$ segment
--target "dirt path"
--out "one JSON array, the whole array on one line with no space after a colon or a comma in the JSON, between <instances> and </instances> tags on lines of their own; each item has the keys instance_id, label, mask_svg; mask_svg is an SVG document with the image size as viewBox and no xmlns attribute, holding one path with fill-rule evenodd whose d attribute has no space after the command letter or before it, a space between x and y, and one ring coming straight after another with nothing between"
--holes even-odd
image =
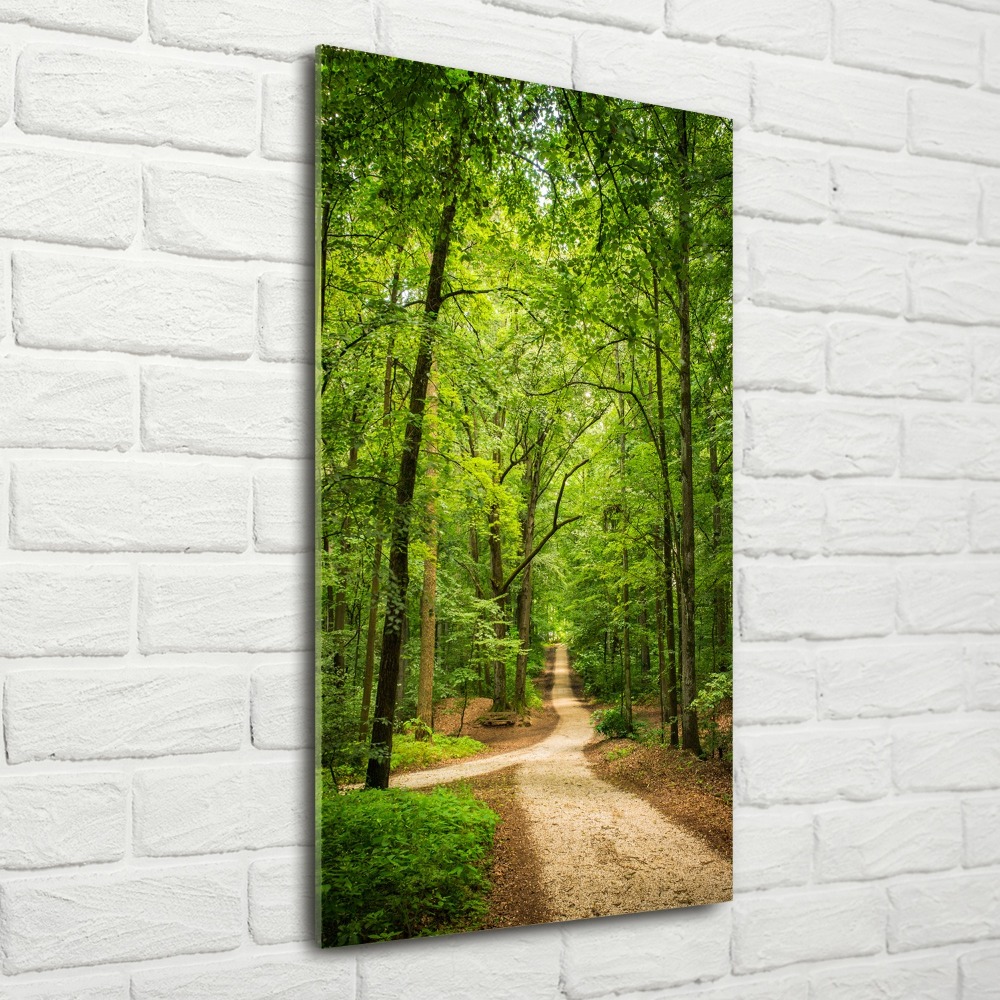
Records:
<instances>
[{"instance_id":1,"label":"dirt path","mask_svg":"<svg viewBox=\"0 0 1000 1000\"><path fill-rule=\"evenodd\" d=\"M392 785L422 787L472 777L517 764L517 788L541 861L541 879L547 890L554 920L564 920L716 902L731 898L731 864L701 840L674 823L637 796L604 782L591 771L582 752L592 735L588 710L573 693L565 647L557 648L553 702L560 719L552 735L530 748L394 778Z\"/></svg>"}]
</instances>

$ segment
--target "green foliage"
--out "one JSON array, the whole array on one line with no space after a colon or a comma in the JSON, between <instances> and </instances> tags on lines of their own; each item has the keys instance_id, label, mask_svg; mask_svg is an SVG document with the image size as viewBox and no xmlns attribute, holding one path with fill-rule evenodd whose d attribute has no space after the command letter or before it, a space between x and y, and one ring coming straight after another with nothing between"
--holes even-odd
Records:
<instances>
[{"instance_id":1,"label":"green foliage","mask_svg":"<svg viewBox=\"0 0 1000 1000\"><path fill-rule=\"evenodd\" d=\"M622 746L611 749L605 753L605 758L610 762L623 759L627 757L634 751L635 747L629 743Z\"/></svg>"},{"instance_id":2,"label":"green foliage","mask_svg":"<svg viewBox=\"0 0 1000 1000\"><path fill-rule=\"evenodd\" d=\"M486 868L498 816L468 792L437 789L428 794L404 789L357 791L327 797L322 804L320 870L321 937L323 945L341 945L474 929L486 913L485 895L489 887Z\"/></svg>"},{"instance_id":3,"label":"green foliage","mask_svg":"<svg viewBox=\"0 0 1000 1000\"><path fill-rule=\"evenodd\" d=\"M392 770L408 768L425 768L441 762L475 755L488 749L486 745L470 737L435 734L424 740L417 740L414 734L403 732L395 735L392 746L391 765Z\"/></svg>"},{"instance_id":4,"label":"green foliage","mask_svg":"<svg viewBox=\"0 0 1000 1000\"><path fill-rule=\"evenodd\" d=\"M630 735L633 731L633 727L629 725L624 713L616 709L599 709L592 714L591 721L596 731L608 738L623 738Z\"/></svg>"},{"instance_id":5,"label":"green foliage","mask_svg":"<svg viewBox=\"0 0 1000 1000\"><path fill-rule=\"evenodd\" d=\"M732 748L731 725L733 685L732 673L727 671L713 674L694 700L692 704L699 714L703 728L707 734L704 743L704 751L710 756L716 754L732 763ZM726 728L721 724L727 715L729 724Z\"/></svg>"}]
</instances>

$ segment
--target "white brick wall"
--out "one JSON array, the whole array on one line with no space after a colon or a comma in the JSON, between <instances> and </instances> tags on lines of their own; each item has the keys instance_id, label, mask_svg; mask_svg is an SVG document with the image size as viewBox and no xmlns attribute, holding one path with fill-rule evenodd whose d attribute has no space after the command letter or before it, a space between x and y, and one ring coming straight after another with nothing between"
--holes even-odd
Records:
<instances>
[{"instance_id":1,"label":"white brick wall","mask_svg":"<svg viewBox=\"0 0 1000 1000\"><path fill-rule=\"evenodd\" d=\"M1000 410L1000 2L982 0L303 0L0 0L0 631L3 757L0 762L0 994L6 1000L508 1000L990 1000L1000 997ZM321 953L310 944L311 699L309 691L311 364L311 47L322 40L723 114L736 119L736 513L737 585L736 902L708 909Z\"/></svg>"}]
</instances>

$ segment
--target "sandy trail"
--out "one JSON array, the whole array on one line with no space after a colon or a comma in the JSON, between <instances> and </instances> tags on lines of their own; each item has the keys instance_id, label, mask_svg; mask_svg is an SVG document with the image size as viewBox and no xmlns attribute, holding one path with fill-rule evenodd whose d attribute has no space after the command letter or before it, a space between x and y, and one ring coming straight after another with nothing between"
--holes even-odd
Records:
<instances>
[{"instance_id":1,"label":"sandy trail","mask_svg":"<svg viewBox=\"0 0 1000 1000\"><path fill-rule=\"evenodd\" d=\"M556 652L553 703L560 719L552 735L530 748L393 778L393 786L424 787L479 775L518 763L518 793L531 821L531 828L542 863L542 877L557 921L717 902L731 898L732 863L637 796L604 782L589 769L582 751L592 736L588 710L572 692L566 648L560 645Z\"/></svg>"}]
</instances>

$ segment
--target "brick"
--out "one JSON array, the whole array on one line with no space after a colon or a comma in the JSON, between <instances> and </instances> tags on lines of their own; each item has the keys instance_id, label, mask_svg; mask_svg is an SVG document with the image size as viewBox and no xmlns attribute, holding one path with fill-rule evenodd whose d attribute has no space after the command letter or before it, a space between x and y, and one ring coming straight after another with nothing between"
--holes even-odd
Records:
<instances>
[{"instance_id":1,"label":"brick","mask_svg":"<svg viewBox=\"0 0 1000 1000\"><path fill-rule=\"evenodd\" d=\"M297 76L273 73L263 76L261 149L264 156L271 159L312 162L314 154L313 121L313 111L309 83L301 71Z\"/></svg>"},{"instance_id":2,"label":"brick","mask_svg":"<svg viewBox=\"0 0 1000 1000\"><path fill-rule=\"evenodd\" d=\"M130 1000L230 1000L355 1000L355 959L329 950L322 955L322 960L293 961L246 964L245 960L236 964L213 962L211 966L199 965L185 968L139 969L132 973Z\"/></svg>"},{"instance_id":3,"label":"brick","mask_svg":"<svg viewBox=\"0 0 1000 1000\"><path fill-rule=\"evenodd\" d=\"M625 7L615 0L484 0L489 4L551 17L565 17L577 20L654 30L662 27L663 7L661 0L634 0Z\"/></svg>"},{"instance_id":4,"label":"brick","mask_svg":"<svg viewBox=\"0 0 1000 1000\"><path fill-rule=\"evenodd\" d=\"M571 25L548 19L528 19L521 13L496 6L476 5L473 9L461 0L437 0L434 5L417 9L407 0L380 0L374 15L379 49L390 55L567 87L573 86L573 33Z\"/></svg>"},{"instance_id":5,"label":"brick","mask_svg":"<svg viewBox=\"0 0 1000 1000\"><path fill-rule=\"evenodd\" d=\"M37 27L57 29L130 40L137 38L145 28L145 0L0 0L0 21L27 23Z\"/></svg>"},{"instance_id":6,"label":"brick","mask_svg":"<svg viewBox=\"0 0 1000 1000\"><path fill-rule=\"evenodd\" d=\"M296 552L309 550L313 543L313 525L310 516L313 503L312 468L304 466L300 468L269 468L257 472L254 477L254 537L256 550L266 552Z\"/></svg>"},{"instance_id":7,"label":"brick","mask_svg":"<svg viewBox=\"0 0 1000 1000\"><path fill-rule=\"evenodd\" d=\"M89 655L94 656L124 655L129 649L130 611L134 586L132 569L124 566L84 566L65 568L52 565L21 565L6 563L0 570L0 656L21 657Z\"/></svg>"},{"instance_id":8,"label":"brick","mask_svg":"<svg viewBox=\"0 0 1000 1000\"><path fill-rule=\"evenodd\" d=\"M862 965L838 966L816 972L810 977L815 997L825 1000L954 1000L957 988L955 964L943 962L939 955L929 959L903 962L886 960Z\"/></svg>"},{"instance_id":9,"label":"brick","mask_svg":"<svg viewBox=\"0 0 1000 1000\"><path fill-rule=\"evenodd\" d=\"M970 549L975 552L1000 552L1000 491L977 489L971 494Z\"/></svg>"},{"instance_id":10,"label":"brick","mask_svg":"<svg viewBox=\"0 0 1000 1000\"><path fill-rule=\"evenodd\" d=\"M993 873L983 874L957 875L905 882L890 886L888 890L889 907L888 948L891 953L983 939L1000 935L1000 882Z\"/></svg>"},{"instance_id":11,"label":"brick","mask_svg":"<svg viewBox=\"0 0 1000 1000\"><path fill-rule=\"evenodd\" d=\"M992 95L955 89L951 87L925 85L912 88L909 99L909 130L908 147L910 152L944 158L995 165L1000 164L1000 125L996 113L996 100Z\"/></svg>"},{"instance_id":12,"label":"brick","mask_svg":"<svg viewBox=\"0 0 1000 1000\"><path fill-rule=\"evenodd\" d=\"M112 774L64 774L0 778L0 868L27 869L116 861L123 858L125 850L126 810L126 784L123 776Z\"/></svg>"},{"instance_id":13,"label":"brick","mask_svg":"<svg viewBox=\"0 0 1000 1000\"><path fill-rule=\"evenodd\" d=\"M215 651L268 652L301 649L311 642L311 585L299 571L284 565L243 567L238 565L200 566L157 564L141 568L139 590L139 646L142 653Z\"/></svg>"},{"instance_id":14,"label":"brick","mask_svg":"<svg viewBox=\"0 0 1000 1000\"><path fill-rule=\"evenodd\" d=\"M296 18L289 18L287 4L280 0L149 0L150 35L153 41L160 44L214 52L248 53L277 59L290 60L312 55L316 45L335 43L347 47L370 48L372 43L372 13L368 0L343 0L334 7L325 0L301 0L296 4Z\"/></svg>"},{"instance_id":15,"label":"brick","mask_svg":"<svg viewBox=\"0 0 1000 1000\"><path fill-rule=\"evenodd\" d=\"M734 814L734 889L740 893L761 889L769 889L803 885L811 880L813 845L813 825L809 817L772 810L759 811L740 809Z\"/></svg>"},{"instance_id":16,"label":"brick","mask_svg":"<svg viewBox=\"0 0 1000 1000\"><path fill-rule=\"evenodd\" d=\"M920 398L948 400L965 398L968 394L972 373L968 339L964 331L936 325L904 323L865 318L836 320L829 327L827 362L827 386L833 392L863 396Z\"/></svg>"},{"instance_id":17,"label":"brick","mask_svg":"<svg viewBox=\"0 0 1000 1000\"><path fill-rule=\"evenodd\" d=\"M734 905L733 968L736 973L760 972L802 961L819 961L877 954L883 949L885 931L886 907L884 893L879 889L864 887L851 889L822 889L744 899ZM795 932L789 933L788 912L795 912Z\"/></svg>"},{"instance_id":18,"label":"brick","mask_svg":"<svg viewBox=\"0 0 1000 1000\"><path fill-rule=\"evenodd\" d=\"M821 549L824 512L823 496L817 484L811 481L791 481L784 479L758 479L742 476L734 480L733 534L735 551L750 555L778 554L802 557L818 553Z\"/></svg>"},{"instance_id":19,"label":"brick","mask_svg":"<svg viewBox=\"0 0 1000 1000\"><path fill-rule=\"evenodd\" d=\"M905 255L897 243L887 237L840 230L775 226L753 233L750 239L750 277L754 305L780 308L837 310L894 316L901 313L905 305Z\"/></svg>"},{"instance_id":20,"label":"brick","mask_svg":"<svg viewBox=\"0 0 1000 1000\"><path fill-rule=\"evenodd\" d=\"M573 86L578 89L747 121L749 117L751 76L749 61L743 53L732 49L714 48L664 37L657 33L646 35L611 29L586 29L577 34Z\"/></svg>"},{"instance_id":21,"label":"brick","mask_svg":"<svg viewBox=\"0 0 1000 1000\"><path fill-rule=\"evenodd\" d=\"M33 981L25 981L18 985L9 987L5 986L0 996L5 1000L126 1000L128 985L120 976L89 976L81 979L78 974L70 980L54 980L47 978Z\"/></svg>"},{"instance_id":22,"label":"brick","mask_svg":"<svg viewBox=\"0 0 1000 1000\"><path fill-rule=\"evenodd\" d=\"M0 150L0 236L23 239L119 249L129 246L133 241L139 221L140 191L138 170L132 159L97 156L86 153L5 145Z\"/></svg>"},{"instance_id":23,"label":"brick","mask_svg":"<svg viewBox=\"0 0 1000 1000\"><path fill-rule=\"evenodd\" d=\"M986 30L984 38L984 60L982 85L985 90L1000 91L1000 27L993 27ZM994 0L983 0L983 2L992 4ZM992 8L995 10L995 3Z\"/></svg>"},{"instance_id":24,"label":"brick","mask_svg":"<svg viewBox=\"0 0 1000 1000\"><path fill-rule=\"evenodd\" d=\"M9 46L0 46L0 125L5 124L10 118L12 113L13 89L11 83L12 52Z\"/></svg>"},{"instance_id":25,"label":"brick","mask_svg":"<svg viewBox=\"0 0 1000 1000\"><path fill-rule=\"evenodd\" d=\"M960 815L953 803L897 801L890 804L880 804L821 811L816 815L817 876L820 881L858 881L883 878L906 873L922 873L949 869L960 866L962 837Z\"/></svg>"},{"instance_id":26,"label":"brick","mask_svg":"<svg viewBox=\"0 0 1000 1000\"><path fill-rule=\"evenodd\" d=\"M749 6L736 0L724 0L708 5L695 0L671 0L667 5L667 32L706 41L745 46L750 48L822 58L826 53L828 45L828 13L826 4L819 0L768 0Z\"/></svg>"},{"instance_id":27,"label":"brick","mask_svg":"<svg viewBox=\"0 0 1000 1000\"><path fill-rule=\"evenodd\" d=\"M971 167L940 163L928 160L881 157L862 160L838 158L832 162L834 218L843 224L888 232L967 243L975 239L978 229L980 193L978 180Z\"/></svg>"},{"instance_id":28,"label":"brick","mask_svg":"<svg viewBox=\"0 0 1000 1000\"><path fill-rule=\"evenodd\" d=\"M986 950L969 952L962 955L959 960L959 971L961 986L961 1000L1000 1000L1000 947Z\"/></svg>"},{"instance_id":29,"label":"brick","mask_svg":"<svg viewBox=\"0 0 1000 1000\"><path fill-rule=\"evenodd\" d=\"M225 951L239 947L244 927L242 872L236 867L203 865L197 867L150 869L101 876L76 874L71 878L27 879L6 883L0 890L4 915L4 972L8 974L103 963L138 961L181 954Z\"/></svg>"},{"instance_id":30,"label":"brick","mask_svg":"<svg viewBox=\"0 0 1000 1000\"><path fill-rule=\"evenodd\" d=\"M163 266L118 259L16 252L13 258L13 327L18 343L27 347L113 351L201 358L244 359L253 351L255 287L251 277L217 269Z\"/></svg>"},{"instance_id":31,"label":"brick","mask_svg":"<svg viewBox=\"0 0 1000 1000\"><path fill-rule=\"evenodd\" d=\"M253 72L232 68L223 69L192 62L121 53L117 51L47 46L27 46L18 60L16 121L22 131L70 138L155 145L167 144L180 148L239 154L250 153L256 146L257 114L257 80Z\"/></svg>"},{"instance_id":32,"label":"brick","mask_svg":"<svg viewBox=\"0 0 1000 1000\"><path fill-rule=\"evenodd\" d=\"M1000 649L990 645L976 645L965 649L968 662L966 689L966 704L969 709L1000 710Z\"/></svg>"},{"instance_id":33,"label":"brick","mask_svg":"<svg viewBox=\"0 0 1000 1000\"><path fill-rule=\"evenodd\" d=\"M930 712L947 712L959 709L963 701L964 678L963 659L959 649L950 646L904 645L894 644L885 646L829 647L820 650L815 658L819 684L819 709L821 718L889 717Z\"/></svg>"},{"instance_id":34,"label":"brick","mask_svg":"<svg viewBox=\"0 0 1000 1000\"><path fill-rule=\"evenodd\" d=\"M977 82L980 50L981 22L975 17L962 15L930 3L915 5L904 0L891 0L876 8L862 0L837 0L834 9L834 30L833 53L834 61L842 64L950 82L969 84Z\"/></svg>"},{"instance_id":35,"label":"brick","mask_svg":"<svg viewBox=\"0 0 1000 1000\"><path fill-rule=\"evenodd\" d=\"M857 801L873 800L884 796L889 790L888 738L880 732L825 725L820 731L798 732L791 728L778 733L757 733L741 742L740 764L735 775L737 800L744 805L765 805L822 802L838 799Z\"/></svg>"},{"instance_id":36,"label":"brick","mask_svg":"<svg viewBox=\"0 0 1000 1000\"><path fill-rule=\"evenodd\" d=\"M830 201L829 161L827 155L809 146L802 146L762 133L741 129L734 134L734 157L741 167L734 173L733 198L734 211L740 214L796 222L818 222L828 218Z\"/></svg>"},{"instance_id":37,"label":"brick","mask_svg":"<svg viewBox=\"0 0 1000 1000\"><path fill-rule=\"evenodd\" d=\"M590 921L578 924L564 942L562 981L568 1000L583 1000L639 990L655 990L695 981L702 982L717 979L729 971L730 907L715 906L686 910L684 921ZM620 957L628 954L628 962L623 964Z\"/></svg>"},{"instance_id":38,"label":"brick","mask_svg":"<svg viewBox=\"0 0 1000 1000\"><path fill-rule=\"evenodd\" d=\"M976 401L988 403L1000 403L1000 344L995 337L994 331L988 331L987 335L973 340L973 364L974 378L973 397Z\"/></svg>"},{"instance_id":39,"label":"brick","mask_svg":"<svg viewBox=\"0 0 1000 1000\"><path fill-rule=\"evenodd\" d=\"M217 259L304 262L312 258L312 249L303 224L302 208L313 196L300 174L274 170L270 171L161 163L144 166L144 185L146 201L145 236L147 247L172 253Z\"/></svg>"},{"instance_id":40,"label":"brick","mask_svg":"<svg viewBox=\"0 0 1000 1000\"><path fill-rule=\"evenodd\" d=\"M296 457L305 455L309 446L306 433L306 371L287 368L252 369L151 366L144 370L142 378L142 441L146 451L167 451L251 457Z\"/></svg>"},{"instance_id":41,"label":"brick","mask_svg":"<svg viewBox=\"0 0 1000 1000\"><path fill-rule=\"evenodd\" d=\"M13 465L11 501L11 545L19 549L106 551L243 551L248 544L246 518L249 487L243 470L205 465L160 465L114 462L23 462Z\"/></svg>"},{"instance_id":42,"label":"brick","mask_svg":"<svg viewBox=\"0 0 1000 1000\"><path fill-rule=\"evenodd\" d=\"M793 722L816 718L816 684L815 671L801 650L778 649L761 650L741 649L738 655L738 668L734 673L734 721L738 724L767 724Z\"/></svg>"},{"instance_id":43,"label":"brick","mask_svg":"<svg viewBox=\"0 0 1000 1000\"><path fill-rule=\"evenodd\" d=\"M259 667L251 676L251 728L253 744L260 749L295 749L312 746L312 726L311 719L314 677L310 665L278 664Z\"/></svg>"},{"instance_id":44,"label":"brick","mask_svg":"<svg viewBox=\"0 0 1000 1000\"><path fill-rule=\"evenodd\" d=\"M899 622L901 631L926 634L933 633L979 632L992 633L1000 631L1000 583L995 564L980 561L973 563L918 566L900 574Z\"/></svg>"},{"instance_id":45,"label":"brick","mask_svg":"<svg viewBox=\"0 0 1000 1000\"><path fill-rule=\"evenodd\" d=\"M995 865L1000 864L1000 841L997 837L997 830L1000 826L1000 800L994 797L970 799L962 803L962 815L964 838L964 864L969 867Z\"/></svg>"},{"instance_id":46,"label":"brick","mask_svg":"<svg viewBox=\"0 0 1000 1000\"><path fill-rule=\"evenodd\" d=\"M1000 726L975 720L959 724L948 722L933 727L926 725L919 729L904 728L895 732L893 740L893 767L895 784L904 791L921 791L979 790L1000 787Z\"/></svg>"},{"instance_id":47,"label":"brick","mask_svg":"<svg viewBox=\"0 0 1000 1000\"><path fill-rule=\"evenodd\" d=\"M230 670L201 668L193 669L111 669L20 671L8 674L5 691L7 754L10 763L49 759L66 760L106 759L237 750L242 742L246 708L245 675Z\"/></svg>"},{"instance_id":48,"label":"brick","mask_svg":"<svg viewBox=\"0 0 1000 1000\"><path fill-rule=\"evenodd\" d=\"M750 981L744 976L727 978L728 985L720 985L707 989L700 989L679 993L673 990L669 995L669 1000L809 1000L808 982L802 978L755 977ZM648 1000L643 996L644 990L636 993L622 994L614 994L616 1000Z\"/></svg>"},{"instance_id":49,"label":"brick","mask_svg":"<svg viewBox=\"0 0 1000 1000\"><path fill-rule=\"evenodd\" d=\"M259 292L258 331L258 354L262 360L312 363L315 349L315 334L313 318L313 298L311 282L292 277L282 273L270 272L261 276Z\"/></svg>"},{"instance_id":50,"label":"brick","mask_svg":"<svg viewBox=\"0 0 1000 1000\"><path fill-rule=\"evenodd\" d=\"M147 769L137 772L133 785L134 845L135 854L152 856L195 855L305 844L311 835L305 815L306 798L301 794L300 769L296 764L256 762L252 764L216 765L211 768L188 767Z\"/></svg>"},{"instance_id":51,"label":"brick","mask_svg":"<svg viewBox=\"0 0 1000 1000\"><path fill-rule=\"evenodd\" d=\"M823 141L851 146L863 146L887 150L902 149L906 136L906 86L902 81L880 74L791 63L787 65L784 60L769 60L757 63L754 84L753 122L756 128L782 135Z\"/></svg>"},{"instance_id":52,"label":"brick","mask_svg":"<svg viewBox=\"0 0 1000 1000\"><path fill-rule=\"evenodd\" d=\"M747 302L741 302L734 308L733 369L734 386L741 388L814 392L821 390L824 380L825 318L818 314L787 312L758 308Z\"/></svg>"},{"instance_id":53,"label":"brick","mask_svg":"<svg viewBox=\"0 0 1000 1000\"><path fill-rule=\"evenodd\" d=\"M824 532L824 551L831 554L890 555L929 553L953 553L963 550L967 540L967 506L964 489L921 486L896 481L884 484L841 484L826 491L826 516Z\"/></svg>"},{"instance_id":54,"label":"brick","mask_svg":"<svg viewBox=\"0 0 1000 1000\"><path fill-rule=\"evenodd\" d=\"M1000 286L1000 257L994 252L954 252L922 251L911 254L909 270L910 304L908 315L913 318L935 320L946 323L1000 325L1000 301L991 289Z\"/></svg>"},{"instance_id":55,"label":"brick","mask_svg":"<svg viewBox=\"0 0 1000 1000\"><path fill-rule=\"evenodd\" d=\"M904 433L901 470L903 475L930 478L1000 479L1000 451L995 447L1000 433L1000 413L962 408L953 410L945 409L914 414L907 421Z\"/></svg>"},{"instance_id":56,"label":"brick","mask_svg":"<svg viewBox=\"0 0 1000 1000\"><path fill-rule=\"evenodd\" d=\"M753 398L746 406L747 420L743 451L743 471L750 476L792 476L813 475L819 477L887 476L893 473L897 465L900 420L896 414L882 409L792 397L786 398Z\"/></svg>"},{"instance_id":57,"label":"brick","mask_svg":"<svg viewBox=\"0 0 1000 1000\"><path fill-rule=\"evenodd\" d=\"M18 361L7 358L0 370L0 447L46 447L126 450L133 442L134 389L127 369L117 365L54 361Z\"/></svg>"},{"instance_id":58,"label":"brick","mask_svg":"<svg viewBox=\"0 0 1000 1000\"><path fill-rule=\"evenodd\" d=\"M301 861L269 859L255 862L249 868L249 925L253 940L259 944L275 944L309 939L312 935L314 882Z\"/></svg>"},{"instance_id":59,"label":"brick","mask_svg":"<svg viewBox=\"0 0 1000 1000\"><path fill-rule=\"evenodd\" d=\"M1000 177L994 172L981 178L982 191L981 228L983 242L994 245L1000 244Z\"/></svg>"}]
</instances>

